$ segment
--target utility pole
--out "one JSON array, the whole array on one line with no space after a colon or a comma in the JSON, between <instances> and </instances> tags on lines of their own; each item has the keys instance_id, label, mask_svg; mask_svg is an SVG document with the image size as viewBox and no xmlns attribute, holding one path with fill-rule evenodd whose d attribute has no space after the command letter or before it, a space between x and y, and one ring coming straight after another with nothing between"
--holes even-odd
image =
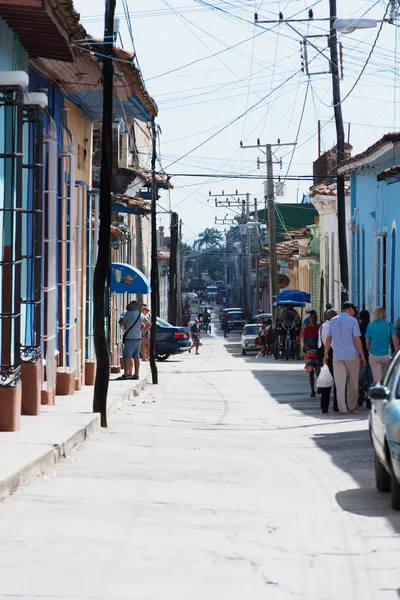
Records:
<instances>
[{"instance_id":1,"label":"utility pole","mask_svg":"<svg viewBox=\"0 0 400 600\"><path fill-rule=\"evenodd\" d=\"M319 54L329 61L329 71L332 77L333 104L337 138L336 151L336 161L338 165L345 159L345 137L341 105L339 60L338 53L337 32L334 26L337 15L336 0L329 0L330 12L329 18L315 19L311 8L308 19L285 19L281 18L277 21L259 21L257 12L254 16L256 23L285 23L303 39L302 44L304 52L302 59L306 62L302 64L302 70L306 69L308 76L324 74L328 72L310 73L308 68L307 49L307 44L311 45ZM342 303L348 299L349 277L346 228L345 185L344 176L337 174L337 194L338 234L341 286L341 297ZM311 42L310 38L320 38L326 35L320 35L303 36L291 23L322 21L329 21L330 25L328 43L330 50L330 57L326 56L318 47ZM318 121L318 155L320 155L320 121ZM342 71L342 52L340 62Z\"/></svg>"},{"instance_id":2,"label":"utility pole","mask_svg":"<svg viewBox=\"0 0 400 600\"><path fill-rule=\"evenodd\" d=\"M241 228L241 275L240 279L241 283L241 307L244 308L246 301L246 292L245 288L246 284L246 249L247 242L246 237L246 201L242 199L242 216L240 228Z\"/></svg>"},{"instance_id":3,"label":"utility pole","mask_svg":"<svg viewBox=\"0 0 400 600\"><path fill-rule=\"evenodd\" d=\"M240 286L240 304L243 308L247 307L251 311L251 300L249 302L249 295L251 299L250 281L251 279L251 270L248 266L248 259L251 259L251 253L249 249L249 240L247 230L247 224L249 217L249 205L250 193L242 194L236 190L235 193L226 193L222 190L222 194L213 194L209 191L209 196L215 198L215 207L221 207L234 208L239 209L241 206L241 216L237 215L235 219L229 219L227 214L224 219L215 219L215 224L227 224L230 222L239 224L239 228L241 241L240 270L238 280L238 286ZM246 200L242 199L245 195ZM217 198L224 198L220 200Z\"/></svg>"},{"instance_id":4,"label":"utility pole","mask_svg":"<svg viewBox=\"0 0 400 600\"><path fill-rule=\"evenodd\" d=\"M182 235L182 219L180 219L179 224L178 240L177 259L177 275L178 273L177 282L177 310L178 318L181 319L182 309L182 283L183 279L182 274L181 257Z\"/></svg>"},{"instance_id":5,"label":"utility pole","mask_svg":"<svg viewBox=\"0 0 400 600\"><path fill-rule=\"evenodd\" d=\"M275 204L273 174L272 151L271 145L267 143L266 148L267 174L267 181L265 187L265 196L267 200L268 210L269 251L270 259L270 301L271 311L273 318L273 322L275 322L274 296L279 294L277 266L276 243Z\"/></svg>"},{"instance_id":6,"label":"utility pole","mask_svg":"<svg viewBox=\"0 0 400 600\"><path fill-rule=\"evenodd\" d=\"M266 164L267 176L267 180L264 184L264 194L268 207L268 225L270 264L270 305L273 321L275 321L274 296L279 294L276 250L276 235L275 212L275 193L273 175L273 163L276 162L282 167L282 160L273 159L272 147L293 146L297 143L281 143L279 139L277 144L268 144L262 145L257 138L257 145L244 146L240 141L240 147L245 149L252 148L257 148L263 152L266 158L265 162L257 159L258 168L262 164Z\"/></svg>"},{"instance_id":7,"label":"utility pole","mask_svg":"<svg viewBox=\"0 0 400 600\"><path fill-rule=\"evenodd\" d=\"M257 315L259 308L259 225L257 225L256 228L255 251L255 269L256 273L255 290L255 312ZM257 198L254 198L254 209L255 219L258 223L258 205Z\"/></svg>"},{"instance_id":8,"label":"utility pole","mask_svg":"<svg viewBox=\"0 0 400 600\"><path fill-rule=\"evenodd\" d=\"M338 166L345 158L345 138L341 102L337 40L337 35L334 23L337 17L337 13L336 0L329 0L330 8L330 34L329 41L331 65L334 115L335 119L337 138L337 148L336 160ZM348 299L349 282L346 225L345 188L344 176L337 174L337 208L338 230L339 257L340 263L341 285L341 296L342 303Z\"/></svg>"},{"instance_id":9,"label":"utility pole","mask_svg":"<svg viewBox=\"0 0 400 600\"><path fill-rule=\"evenodd\" d=\"M173 325L178 325L178 256L179 232L178 230L179 224L178 215L175 211L171 213L170 232L170 248L169 271L169 288L168 311L168 321Z\"/></svg>"},{"instance_id":10,"label":"utility pole","mask_svg":"<svg viewBox=\"0 0 400 600\"><path fill-rule=\"evenodd\" d=\"M250 218L250 195L248 192L246 195L246 260L246 272L247 298L246 307L249 312L249 317L251 317L252 305L252 264L251 239L250 230L248 225Z\"/></svg>"},{"instance_id":11,"label":"utility pole","mask_svg":"<svg viewBox=\"0 0 400 600\"><path fill-rule=\"evenodd\" d=\"M109 380L110 363L109 352L105 329L105 288L110 266L110 243L112 155L113 75L114 20L116 0L106 0L103 53L103 112L101 169L100 182L99 215L100 219L98 249L98 253L94 276L93 292L94 302L94 315L93 319L94 335L94 342L97 365L93 402L93 412L99 412L101 417L101 427L107 427L107 399Z\"/></svg>"},{"instance_id":12,"label":"utility pole","mask_svg":"<svg viewBox=\"0 0 400 600\"><path fill-rule=\"evenodd\" d=\"M153 384L158 384L158 372L156 362L156 340L157 314L159 303L158 297L159 293L158 260L157 251L157 221L156 206L157 198L156 167L156 159L157 155L156 148L156 129L154 115L151 118L151 135L152 145L151 168L151 307L152 325L150 333L150 364Z\"/></svg>"}]
</instances>

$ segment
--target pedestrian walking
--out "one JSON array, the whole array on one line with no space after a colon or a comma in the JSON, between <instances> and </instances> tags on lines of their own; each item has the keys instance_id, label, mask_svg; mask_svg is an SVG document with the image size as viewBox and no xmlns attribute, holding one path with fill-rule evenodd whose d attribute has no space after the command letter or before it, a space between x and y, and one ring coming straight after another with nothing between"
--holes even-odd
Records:
<instances>
[{"instance_id":1,"label":"pedestrian walking","mask_svg":"<svg viewBox=\"0 0 400 600\"><path fill-rule=\"evenodd\" d=\"M328 302L327 304L326 302L323 318L325 322L328 320L327 317L328 311L332 310L332 304Z\"/></svg>"},{"instance_id":2,"label":"pedestrian walking","mask_svg":"<svg viewBox=\"0 0 400 600\"><path fill-rule=\"evenodd\" d=\"M123 351L124 369L124 374L117 379L124 380L132 379L139 380L140 358L140 353L142 334L150 328L150 324L145 316L138 309L138 303L132 300L127 306L126 312L119 322L120 326L124 327L125 331L123 337L123 341L124 347ZM134 374L131 373L134 368Z\"/></svg>"},{"instance_id":3,"label":"pedestrian walking","mask_svg":"<svg viewBox=\"0 0 400 600\"><path fill-rule=\"evenodd\" d=\"M150 344L150 336L151 320L149 317L150 311L146 304L142 304L142 313L146 318L145 322L148 326L148 328L142 332L141 347L140 353L141 355L142 361L146 362L149 360Z\"/></svg>"},{"instance_id":4,"label":"pedestrian walking","mask_svg":"<svg viewBox=\"0 0 400 600\"><path fill-rule=\"evenodd\" d=\"M384 307L377 306L373 312L371 322L368 326L365 335L367 347L369 351L369 360L372 373L373 382L377 383L382 380L382 375L386 367L390 360L391 346L397 351L399 343L395 328L393 324L386 320L386 312Z\"/></svg>"},{"instance_id":5,"label":"pedestrian walking","mask_svg":"<svg viewBox=\"0 0 400 600\"><path fill-rule=\"evenodd\" d=\"M303 342L306 350L305 359L306 363L305 368L309 375L309 380L311 391L310 397L316 397L314 374L318 377L321 365L317 357L319 332L320 325L317 321L317 315L315 311L311 311L309 315L309 324L303 329Z\"/></svg>"},{"instance_id":6,"label":"pedestrian walking","mask_svg":"<svg viewBox=\"0 0 400 600\"><path fill-rule=\"evenodd\" d=\"M326 311L326 321L322 325L319 331L319 349L317 355L320 361L323 361L326 341L328 333L328 324L333 318L337 316L337 312L332 308ZM326 388L320 388L321 398L320 406L322 413L327 414L329 409L330 398L332 387L328 387ZM334 375L333 366L333 351L331 346L328 353L328 360L327 364L332 376ZM334 383L333 388L333 411L338 412L336 387Z\"/></svg>"},{"instance_id":7,"label":"pedestrian walking","mask_svg":"<svg viewBox=\"0 0 400 600\"><path fill-rule=\"evenodd\" d=\"M267 323L265 320L260 327L258 331L258 345L260 346L260 350L256 357L258 359L259 359L266 356L267 338Z\"/></svg>"},{"instance_id":8,"label":"pedestrian walking","mask_svg":"<svg viewBox=\"0 0 400 600\"><path fill-rule=\"evenodd\" d=\"M369 362L369 352L366 340L366 334L370 321L370 314L368 310L364 309L360 311L358 318L361 336L361 341L363 348L366 363L364 367L360 367L359 380L359 394L361 399L367 394L362 392L366 392L372 383L372 377L371 370ZM367 408L369 403L367 399Z\"/></svg>"},{"instance_id":9,"label":"pedestrian walking","mask_svg":"<svg viewBox=\"0 0 400 600\"><path fill-rule=\"evenodd\" d=\"M225 312L222 317L222 326L224 334L224 338L226 338L228 337L229 329L229 314L226 312Z\"/></svg>"},{"instance_id":10,"label":"pedestrian walking","mask_svg":"<svg viewBox=\"0 0 400 600\"><path fill-rule=\"evenodd\" d=\"M326 338L324 357L324 364L328 364L329 355L329 351L332 346L333 352L333 364L334 376L337 393L337 402L340 413L352 412L356 410L358 406L358 395L360 360L363 367L366 363L364 352L362 346L360 328L356 318L357 312L357 307L352 303L347 301L343 304L341 314L333 318L328 325L328 334Z\"/></svg>"},{"instance_id":11,"label":"pedestrian walking","mask_svg":"<svg viewBox=\"0 0 400 600\"><path fill-rule=\"evenodd\" d=\"M199 323L199 319L196 318L193 325L192 325L190 329L191 341L192 339L192 344L189 349L189 354L194 347L196 349L195 354L198 355L199 353L199 348L201 344L200 338Z\"/></svg>"}]
</instances>

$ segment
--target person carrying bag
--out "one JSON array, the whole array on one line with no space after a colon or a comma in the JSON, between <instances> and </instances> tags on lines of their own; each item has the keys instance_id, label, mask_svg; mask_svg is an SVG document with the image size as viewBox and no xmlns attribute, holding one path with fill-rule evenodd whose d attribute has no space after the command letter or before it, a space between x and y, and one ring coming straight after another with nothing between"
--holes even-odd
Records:
<instances>
[{"instance_id":1,"label":"person carrying bag","mask_svg":"<svg viewBox=\"0 0 400 600\"><path fill-rule=\"evenodd\" d=\"M334 391L333 404L333 411L338 413L338 407L337 403L336 390L333 374L333 352L331 347L328 356L328 360L327 364L322 367L321 372L317 380L317 389L321 396L320 406L322 413L327 414L329 409L331 390L333 386L333 393ZM325 351L325 343L328 332L328 324L331 319L337 315L336 311L332 308L326 311L326 321L319 330L318 350L317 355L318 359L322 364ZM331 376L331 382L329 386L325 385L328 381L328 377L323 367L327 367ZM319 377L324 373L321 382L324 382L324 385L320 385Z\"/></svg>"}]
</instances>

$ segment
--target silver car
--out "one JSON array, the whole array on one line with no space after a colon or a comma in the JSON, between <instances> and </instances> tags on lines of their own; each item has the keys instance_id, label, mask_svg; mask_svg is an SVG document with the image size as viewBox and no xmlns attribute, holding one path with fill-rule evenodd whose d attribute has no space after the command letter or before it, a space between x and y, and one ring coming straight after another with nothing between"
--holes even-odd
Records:
<instances>
[{"instance_id":1,"label":"silver car","mask_svg":"<svg viewBox=\"0 0 400 600\"><path fill-rule=\"evenodd\" d=\"M247 351L257 351L261 348L258 346L256 346L256 340L260 326L256 324L247 324L243 329L241 337L241 351L242 355L246 355Z\"/></svg>"}]
</instances>

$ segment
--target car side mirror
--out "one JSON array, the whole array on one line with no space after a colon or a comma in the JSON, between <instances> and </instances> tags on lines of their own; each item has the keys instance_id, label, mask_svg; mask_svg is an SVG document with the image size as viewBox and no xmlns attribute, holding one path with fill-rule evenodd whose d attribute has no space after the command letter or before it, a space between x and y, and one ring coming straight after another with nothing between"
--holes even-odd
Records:
<instances>
[{"instance_id":1,"label":"car side mirror","mask_svg":"<svg viewBox=\"0 0 400 600\"><path fill-rule=\"evenodd\" d=\"M368 396L370 400L374 401L385 400L389 400L390 396L390 390L386 387L382 385L375 385L368 390Z\"/></svg>"}]
</instances>

